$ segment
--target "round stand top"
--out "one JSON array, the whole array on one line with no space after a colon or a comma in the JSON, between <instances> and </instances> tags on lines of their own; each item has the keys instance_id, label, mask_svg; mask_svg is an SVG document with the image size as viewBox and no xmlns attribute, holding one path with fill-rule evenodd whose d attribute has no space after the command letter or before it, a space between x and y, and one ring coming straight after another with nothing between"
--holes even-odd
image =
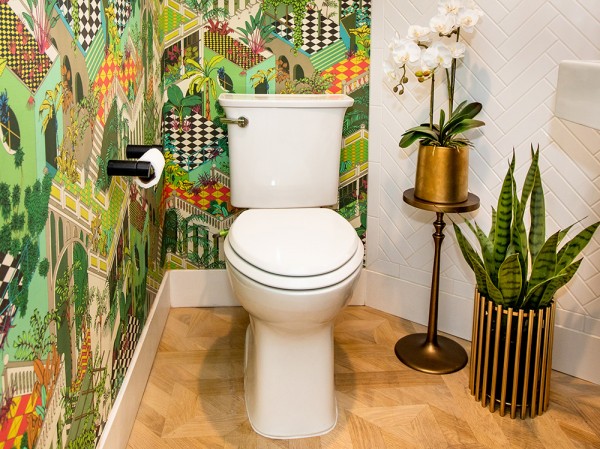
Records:
<instances>
[{"instance_id":1,"label":"round stand top","mask_svg":"<svg viewBox=\"0 0 600 449\"><path fill-rule=\"evenodd\" d=\"M480 198L474 194L469 193L466 201L459 203L450 203L448 204L431 202L420 199L414 196L414 188L404 191L403 198L404 202L414 207L425 210L444 213L453 213L470 212L478 209L480 205Z\"/></svg>"}]
</instances>

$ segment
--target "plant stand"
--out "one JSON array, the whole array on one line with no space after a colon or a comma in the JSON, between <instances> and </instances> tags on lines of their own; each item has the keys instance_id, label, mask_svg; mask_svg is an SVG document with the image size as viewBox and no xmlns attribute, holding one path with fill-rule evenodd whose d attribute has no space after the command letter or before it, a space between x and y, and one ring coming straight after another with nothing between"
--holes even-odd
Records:
<instances>
[{"instance_id":1,"label":"plant stand","mask_svg":"<svg viewBox=\"0 0 600 449\"><path fill-rule=\"evenodd\" d=\"M416 370L432 374L446 374L461 370L466 364L468 359L466 351L457 342L437 334L440 261L441 247L444 236L443 231L445 224L443 219L444 213L456 213L473 211L479 208L480 201L476 195L469 193L466 201L460 203L442 204L420 200L414 196L414 188L404 191L403 199L407 204L420 209L436 212L436 219L433 224L435 229L433 236L435 249L430 297L429 316L427 333L419 333L406 336L400 339L395 346L395 354L404 364Z\"/></svg>"}]
</instances>

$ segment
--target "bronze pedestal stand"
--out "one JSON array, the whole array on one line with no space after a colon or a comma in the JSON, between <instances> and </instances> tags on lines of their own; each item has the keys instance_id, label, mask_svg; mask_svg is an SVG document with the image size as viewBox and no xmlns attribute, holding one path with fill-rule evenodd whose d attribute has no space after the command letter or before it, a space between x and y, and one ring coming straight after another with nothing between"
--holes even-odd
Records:
<instances>
[{"instance_id":1,"label":"bronze pedestal stand","mask_svg":"<svg viewBox=\"0 0 600 449\"><path fill-rule=\"evenodd\" d=\"M436 219L433 224L435 229L433 236L435 249L430 298L428 326L427 333L421 333L409 335L400 339L395 346L395 352L398 359L408 366L416 370L433 374L446 374L461 370L466 364L468 359L466 351L456 342L448 338L437 335L439 283L441 245L444 238L443 230L446 224L443 219L444 213L454 213L475 211L479 206L479 199L476 195L469 193L468 199L463 203L443 204L424 201L414 196L414 188L404 191L403 199L407 204L420 209L436 212Z\"/></svg>"}]
</instances>

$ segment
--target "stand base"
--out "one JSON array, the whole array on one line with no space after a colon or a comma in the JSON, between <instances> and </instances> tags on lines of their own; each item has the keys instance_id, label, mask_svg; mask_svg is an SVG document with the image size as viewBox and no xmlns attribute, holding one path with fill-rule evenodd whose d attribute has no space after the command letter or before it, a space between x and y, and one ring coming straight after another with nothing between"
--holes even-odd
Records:
<instances>
[{"instance_id":1,"label":"stand base","mask_svg":"<svg viewBox=\"0 0 600 449\"><path fill-rule=\"evenodd\" d=\"M465 349L453 340L442 336L437 336L437 343L427 343L427 334L423 333L418 333L406 336L400 339L395 346L395 353L399 360L409 367L419 371L431 374L446 374L455 372L463 368L467 363L468 358Z\"/></svg>"}]
</instances>

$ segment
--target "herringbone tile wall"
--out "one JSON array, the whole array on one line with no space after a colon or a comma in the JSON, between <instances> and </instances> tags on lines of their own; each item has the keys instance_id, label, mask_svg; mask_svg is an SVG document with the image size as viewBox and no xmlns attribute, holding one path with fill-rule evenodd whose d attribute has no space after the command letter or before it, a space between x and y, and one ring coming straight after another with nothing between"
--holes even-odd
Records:
<instances>
[{"instance_id":1,"label":"herringbone tile wall","mask_svg":"<svg viewBox=\"0 0 600 449\"><path fill-rule=\"evenodd\" d=\"M464 34L468 49L457 75L457 99L477 100L483 104L482 118L486 123L486 127L470 132L476 148L471 152L470 190L481 198L481 209L473 214L484 230L489 228L491 216L511 152L516 149L519 186L530 163L530 145L540 145L542 176L546 193L548 233L582 218L586 225L600 217L600 132L559 119L553 115L559 61L567 59L600 59L600 2L593 0L479 0L485 15L472 34ZM383 76L381 66L387 45L397 33L404 37L410 24L426 25L436 10L437 0L381 0L373 3L369 206L368 268L393 283L403 285L409 290L429 288L433 255L432 228L433 214L417 210L403 203L402 192L413 186L416 160L416 145L405 150L398 148L399 137L407 129L428 119L428 86L421 85L412 78L404 95L396 96ZM576 277L559 295L557 321L560 326L600 339L600 234L585 249L585 259ZM440 326L452 332L452 319L459 315L467 316L470 323L474 277L463 261L449 224L443 246L440 298ZM436 106L441 107L446 102L445 83L436 88ZM468 337L470 329L453 332ZM428 304L428 295L416 300ZM444 301L450 301L453 306L444 308Z\"/></svg>"}]
</instances>

